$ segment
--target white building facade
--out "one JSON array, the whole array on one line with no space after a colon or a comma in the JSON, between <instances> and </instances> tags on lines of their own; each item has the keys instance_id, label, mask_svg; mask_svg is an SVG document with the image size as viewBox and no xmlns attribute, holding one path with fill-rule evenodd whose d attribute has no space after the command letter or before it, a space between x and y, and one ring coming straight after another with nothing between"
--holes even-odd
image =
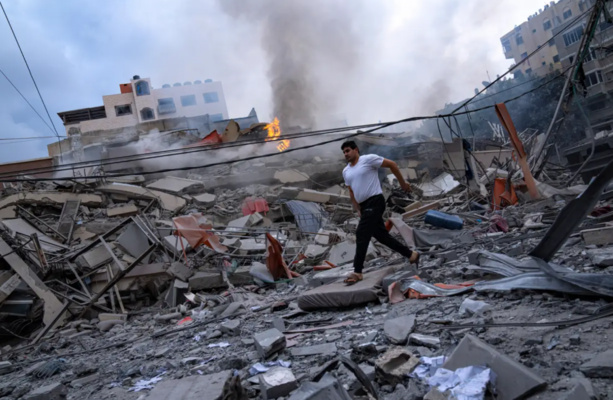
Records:
<instances>
[{"instance_id":1,"label":"white building facade","mask_svg":"<svg viewBox=\"0 0 613 400\"><path fill-rule=\"evenodd\" d=\"M103 106L82 109L57 113L64 122L65 130L69 136L76 134L134 126L140 123L168 118L189 117L201 116L208 114L212 122L229 118L226 102L221 82L208 79L203 82L199 80L192 82L177 83L173 85L165 84L160 88L153 88L150 79L134 76L130 83L120 84L120 93L116 94L103 96Z\"/></svg>"}]
</instances>

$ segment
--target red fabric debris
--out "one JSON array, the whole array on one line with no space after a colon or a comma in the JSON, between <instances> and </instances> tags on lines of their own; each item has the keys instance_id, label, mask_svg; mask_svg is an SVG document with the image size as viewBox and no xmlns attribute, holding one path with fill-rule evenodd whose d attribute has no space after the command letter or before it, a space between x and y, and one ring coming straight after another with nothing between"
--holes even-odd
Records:
<instances>
[{"instance_id":1,"label":"red fabric debris","mask_svg":"<svg viewBox=\"0 0 613 400\"><path fill-rule=\"evenodd\" d=\"M278 240L275 239L270 233L266 233L267 245L267 252L266 265L268 270L275 280L282 279L292 279L301 275L293 271L290 271L282 256L282 247Z\"/></svg>"},{"instance_id":2,"label":"red fabric debris","mask_svg":"<svg viewBox=\"0 0 613 400\"><path fill-rule=\"evenodd\" d=\"M262 198L256 198L248 197L243 200L242 206L242 211L244 216L250 215L256 212L261 213L265 213L269 211L269 207L267 201Z\"/></svg>"},{"instance_id":3,"label":"red fabric debris","mask_svg":"<svg viewBox=\"0 0 613 400\"><path fill-rule=\"evenodd\" d=\"M424 299L432 297L438 297L433 295L425 295L420 293L415 290L411 289L407 289L407 291L403 293L401 291L399 282L393 282L388 288L388 295L391 305L402 301L406 298L413 299ZM443 289L459 289L471 286L478 282L480 280L474 280L455 284L449 284L437 283L433 285ZM418 275L411 277L414 279L421 280Z\"/></svg>"},{"instance_id":4,"label":"red fabric debris","mask_svg":"<svg viewBox=\"0 0 613 400\"><path fill-rule=\"evenodd\" d=\"M613 211L612 207L609 205L604 206L595 208L594 208L590 215L596 217L606 214L611 213L609 212Z\"/></svg>"},{"instance_id":5,"label":"red fabric debris","mask_svg":"<svg viewBox=\"0 0 613 400\"><path fill-rule=\"evenodd\" d=\"M491 224L489 230L491 232L502 232L507 233L509 229L508 224L508 222L501 215L497 214L496 214L490 218L490 222Z\"/></svg>"}]
</instances>

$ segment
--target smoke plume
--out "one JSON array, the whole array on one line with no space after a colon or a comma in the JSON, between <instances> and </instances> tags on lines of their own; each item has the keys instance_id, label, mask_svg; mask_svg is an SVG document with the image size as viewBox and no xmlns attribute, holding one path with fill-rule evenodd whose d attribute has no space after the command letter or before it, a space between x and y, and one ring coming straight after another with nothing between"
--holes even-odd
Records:
<instances>
[{"instance_id":1,"label":"smoke plume","mask_svg":"<svg viewBox=\"0 0 613 400\"><path fill-rule=\"evenodd\" d=\"M337 112L338 94L347 86L358 57L356 47L359 42L352 24L353 13L359 8L359 1L347 8L347 3L336 0L303 0L283 1L267 0L254 2L246 0L220 0L219 4L225 12L243 23L253 23L256 30L260 35L262 48L265 52L268 65L267 76L272 90L273 114L279 118L284 129L299 126L305 128L312 128L316 126L316 121Z\"/></svg>"}]
</instances>

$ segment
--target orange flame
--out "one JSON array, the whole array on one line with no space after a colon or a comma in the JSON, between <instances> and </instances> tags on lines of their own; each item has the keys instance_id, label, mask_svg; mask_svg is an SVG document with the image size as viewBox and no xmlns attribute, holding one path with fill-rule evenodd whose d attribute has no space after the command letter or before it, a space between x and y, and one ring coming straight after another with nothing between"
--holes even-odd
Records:
<instances>
[{"instance_id":1,"label":"orange flame","mask_svg":"<svg viewBox=\"0 0 613 400\"><path fill-rule=\"evenodd\" d=\"M264 141L269 141L278 139L281 135L281 131L279 119L275 117L273 121L264 127L267 131L267 137ZM277 149L281 152L285 151L290 145L290 140L286 139L287 140L281 140L279 144L277 145Z\"/></svg>"}]
</instances>

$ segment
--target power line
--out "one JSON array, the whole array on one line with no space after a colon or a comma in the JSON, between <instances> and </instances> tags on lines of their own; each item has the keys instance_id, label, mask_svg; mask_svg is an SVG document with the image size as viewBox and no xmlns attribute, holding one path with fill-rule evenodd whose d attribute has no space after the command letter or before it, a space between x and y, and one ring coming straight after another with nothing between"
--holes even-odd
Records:
<instances>
[{"instance_id":1,"label":"power line","mask_svg":"<svg viewBox=\"0 0 613 400\"><path fill-rule=\"evenodd\" d=\"M2 10L13 35L20 52L25 63L32 80L39 96L43 105L47 115L50 121L56 136L58 140L58 145L60 149L61 154L61 143L58 132L54 124L37 84L28 63L24 53L17 38L16 34L11 24L8 16L1 2L0 3L0 7Z\"/></svg>"},{"instance_id":2,"label":"power line","mask_svg":"<svg viewBox=\"0 0 613 400\"><path fill-rule=\"evenodd\" d=\"M19 90L8 77L1 69L0 72L6 79L11 85L19 94L26 102L38 116L45 125L50 129L52 133L55 133L51 127L38 112L33 106ZM4 140L5 139L0 139L0 140Z\"/></svg>"},{"instance_id":3,"label":"power line","mask_svg":"<svg viewBox=\"0 0 613 400\"><path fill-rule=\"evenodd\" d=\"M532 52L502 75L500 76L464 103L451 112L454 114L463 107L467 105L475 99L475 98L504 77L520 66L521 64L525 62L538 52L551 40L555 38L560 35L572 26L580 19L589 13L594 7L593 5L583 13L576 18L565 27L557 33L550 39L546 42L537 47L537 49Z\"/></svg>"},{"instance_id":4,"label":"power line","mask_svg":"<svg viewBox=\"0 0 613 400\"><path fill-rule=\"evenodd\" d=\"M481 108L454 114L413 117L385 123L373 124L378 126L365 131L359 131L350 135L313 144L299 147L290 148L282 152L276 152L242 158L240 161L246 161L274 156L284 154L316 147L337 142L365 134L394 125L405 122L432 119L449 118L493 108L495 106L486 106ZM47 181L64 181L68 180L72 181L80 179L98 179L102 177L110 178L134 175L134 173L121 173L117 174L109 174L102 176L85 176L73 177L51 178L17 179L0 179L0 182L18 182L22 181L26 182ZM172 168L150 171L140 172L139 175L148 175L169 172L208 168L222 165L233 164L237 160L230 160L196 166ZM504 102L510 102L518 99L543 87L559 77L558 76L532 89ZM323 134L328 134L331 129L323 132L325 133L315 132L315 135L311 132L310 136L317 136ZM207 146L207 150L214 150L219 149L212 146ZM240 142L232 144L238 146L245 145ZM279 137L279 140L283 140L289 136ZM354 127L346 127L345 130L354 129ZM165 157L168 155L161 155L155 158ZM50 170L47 172L54 172L54 170ZM19 173L24 173L24 170Z\"/></svg>"}]
</instances>

